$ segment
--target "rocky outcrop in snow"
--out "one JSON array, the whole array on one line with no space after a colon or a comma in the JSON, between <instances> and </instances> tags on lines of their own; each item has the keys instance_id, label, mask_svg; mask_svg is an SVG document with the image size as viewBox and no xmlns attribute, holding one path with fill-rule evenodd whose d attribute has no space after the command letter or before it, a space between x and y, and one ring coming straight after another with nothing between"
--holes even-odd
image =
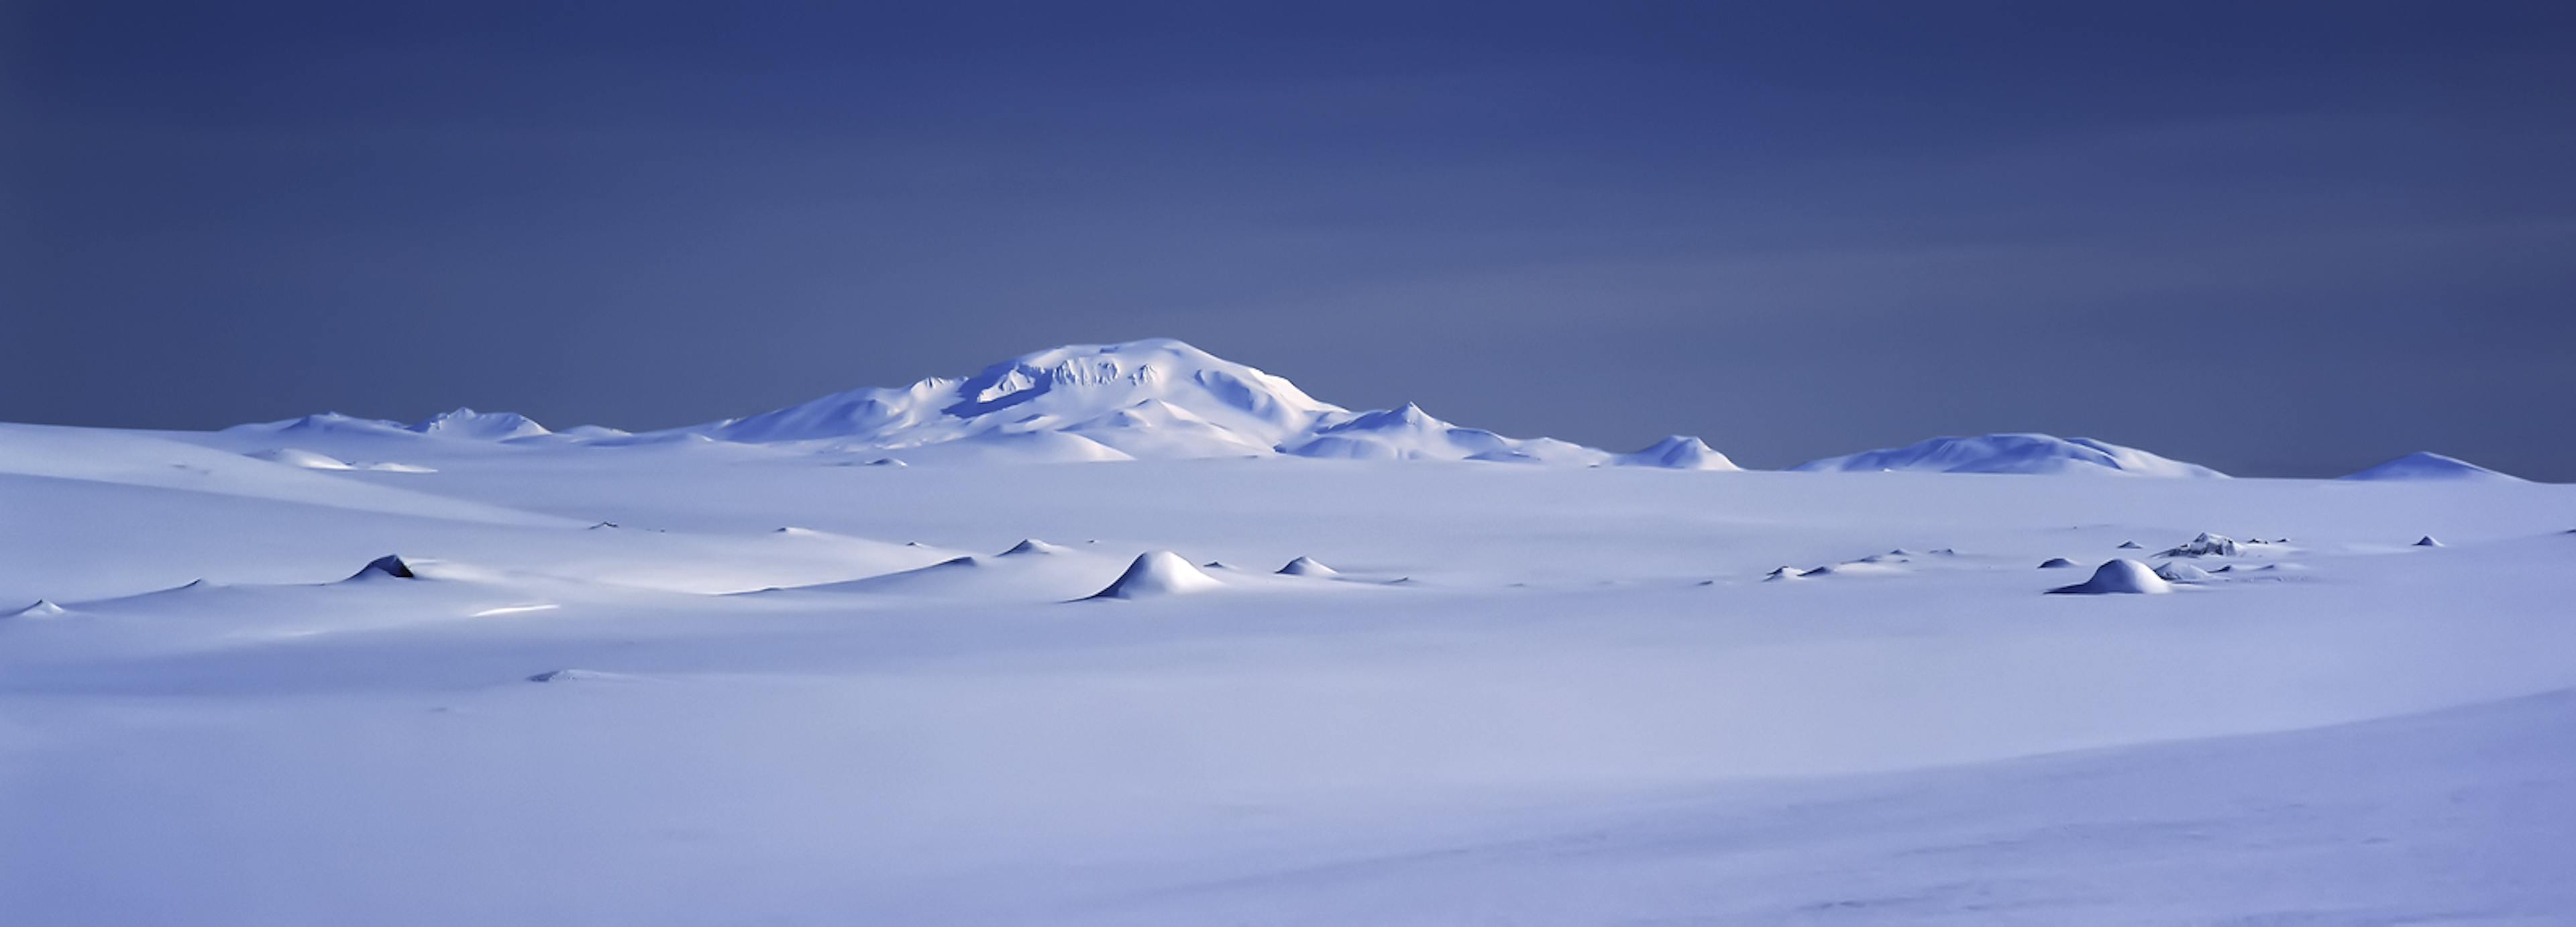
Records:
<instances>
[{"instance_id":1,"label":"rocky outcrop in snow","mask_svg":"<svg viewBox=\"0 0 2576 927\"><path fill-rule=\"evenodd\" d=\"M2208 556L2231 557L2240 554L2240 545L2234 540L2226 536L2205 532L2185 543L2158 553L2159 557L2197 557Z\"/></svg>"}]
</instances>

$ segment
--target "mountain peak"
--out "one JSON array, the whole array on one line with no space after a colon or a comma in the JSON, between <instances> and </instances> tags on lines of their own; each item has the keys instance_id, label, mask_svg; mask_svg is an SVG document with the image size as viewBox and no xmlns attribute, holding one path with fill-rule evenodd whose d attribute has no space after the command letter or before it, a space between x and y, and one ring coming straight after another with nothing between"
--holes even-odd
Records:
<instances>
[{"instance_id":1,"label":"mountain peak","mask_svg":"<svg viewBox=\"0 0 2576 927\"><path fill-rule=\"evenodd\" d=\"M729 441L770 442L834 439L898 448L990 435L1077 428L1112 428L1187 415L1190 428L1210 430L1227 454L1274 446L1342 409L1312 398L1285 379L1216 356L1175 338L1151 338L1119 343L1069 345L1020 355L963 378L928 378L902 388L853 390L750 417L690 429Z\"/></svg>"},{"instance_id":2,"label":"mountain peak","mask_svg":"<svg viewBox=\"0 0 2576 927\"><path fill-rule=\"evenodd\" d=\"M1671 435L1644 450L1616 456L1613 462L1620 465L1696 470L1733 471L1741 469L1728 458L1695 436Z\"/></svg>"},{"instance_id":3,"label":"mountain peak","mask_svg":"<svg viewBox=\"0 0 2576 927\"><path fill-rule=\"evenodd\" d=\"M453 411L437 414L409 426L407 430L426 435L469 438L483 440L502 440L551 434L547 429L523 415L507 412L483 413L461 406Z\"/></svg>"}]
</instances>

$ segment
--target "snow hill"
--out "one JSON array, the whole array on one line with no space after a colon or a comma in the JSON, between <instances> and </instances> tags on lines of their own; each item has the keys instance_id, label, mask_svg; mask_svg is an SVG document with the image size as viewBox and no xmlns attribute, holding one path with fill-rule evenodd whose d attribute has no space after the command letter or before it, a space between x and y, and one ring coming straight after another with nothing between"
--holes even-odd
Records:
<instances>
[{"instance_id":1,"label":"snow hill","mask_svg":"<svg viewBox=\"0 0 2576 927\"><path fill-rule=\"evenodd\" d=\"M408 430L426 435L484 440L504 440L549 435L550 431L527 417L509 412L481 413L469 408L461 407L452 411L439 414L409 426Z\"/></svg>"},{"instance_id":2,"label":"snow hill","mask_svg":"<svg viewBox=\"0 0 2576 927\"><path fill-rule=\"evenodd\" d=\"M2044 434L2020 433L1962 437L1939 437L1902 448L1882 449L1808 462L1791 469L1809 472L1852 472L1907 471L1953 473L2040 474L2117 474L2162 477L2225 477L2216 470L2089 438L2064 439Z\"/></svg>"},{"instance_id":3,"label":"snow hill","mask_svg":"<svg viewBox=\"0 0 2576 927\"><path fill-rule=\"evenodd\" d=\"M553 432L525 416L508 412L485 413L462 407L407 425L388 420L363 418L332 412L278 421L240 425L226 430L224 434L240 437L346 437L355 436L398 437L412 435L485 441L499 441L550 436ZM614 430L585 426L572 430L580 437L605 437L625 434Z\"/></svg>"},{"instance_id":4,"label":"snow hill","mask_svg":"<svg viewBox=\"0 0 2576 927\"><path fill-rule=\"evenodd\" d=\"M2444 455L2427 451L2413 453L2340 478L2344 480L2367 481L2469 480L2521 480L2517 477Z\"/></svg>"},{"instance_id":5,"label":"snow hill","mask_svg":"<svg viewBox=\"0 0 2576 927\"><path fill-rule=\"evenodd\" d=\"M1552 439L1520 439L1448 423L1410 403L1392 410L1355 411L1316 399L1285 379L1170 338L1120 343L1066 346L1022 355L963 378L933 377L905 387L855 389L762 414L670 431L758 445L817 441L854 451L943 459L1117 460L1289 455L1317 458L1372 460L1470 460L1588 465L1611 461L1608 452ZM1656 447L1671 463L1640 458L1621 462L1700 469L1725 458L1712 451Z\"/></svg>"},{"instance_id":6,"label":"snow hill","mask_svg":"<svg viewBox=\"0 0 2576 927\"><path fill-rule=\"evenodd\" d=\"M1613 462L1620 465L1656 467L1672 469L1732 471L1740 469L1725 455L1713 449L1696 437L1673 435L1643 450L1618 456Z\"/></svg>"}]
</instances>

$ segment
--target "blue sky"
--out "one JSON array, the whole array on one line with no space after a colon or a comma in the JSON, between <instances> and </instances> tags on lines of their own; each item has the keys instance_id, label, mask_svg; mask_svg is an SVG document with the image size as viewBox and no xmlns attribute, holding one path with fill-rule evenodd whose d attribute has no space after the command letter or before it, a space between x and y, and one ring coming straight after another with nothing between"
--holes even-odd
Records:
<instances>
[{"instance_id":1,"label":"blue sky","mask_svg":"<svg viewBox=\"0 0 2576 927\"><path fill-rule=\"evenodd\" d=\"M205 428L329 409L405 420L459 404L520 410L549 423L659 427L757 411L852 386L902 383L1061 343L1169 335L1284 375L1343 405L1421 404L1456 422L1622 448L1694 432L1748 465L1771 466L1946 433L2031 430L2100 437L2244 474L2330 475L2429 448L2534 477L2576 481L2576 177L2576 8L2542 3L1230 4L108 4L15 4L4 27L0 245L0 420Z\"/></svg>"}]
</instances>

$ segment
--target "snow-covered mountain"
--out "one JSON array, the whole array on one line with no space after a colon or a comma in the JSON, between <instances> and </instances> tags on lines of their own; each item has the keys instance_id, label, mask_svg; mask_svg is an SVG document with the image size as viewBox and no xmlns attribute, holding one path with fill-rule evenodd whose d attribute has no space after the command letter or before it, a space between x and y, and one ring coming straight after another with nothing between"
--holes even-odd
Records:
<instances>
[{"instance_id":1,"label":"snow-covered mountain","mask_svg":"<svg viewBox=\"0 0 2576 927\"><path fill-rule=\"evenodd\" d=\"M1610 461L1608 452L1552 439L1518 439L1442 421L1411 403L1393 410L1355 411L1316 399L1286 379L1224 359L1172 338L1066 346L1015 357L963 378L932 377L905 387L857 389L758 415L673 430L726 441L765 444L815 441L866 453L997 456L1054 460L1231 457L1276 455L1369 460L1472 460L1590 465ZM1700 462L1685 453L1675 466Z\"/></svg>"},{"instance_id":2,"label":"snow-covered mountain","mask_svg":"<svg viewBox=\"0 0 2576 927\"><path fill-rule=\"evenodd\" d=\"M1808 462L1792 469L1810 472L1859 472L1898 471L2009 474L2117 474L2162 477L2224 477L2223 472L2088 438L2064 439L2045 434L2023 433L1960 437L1939 437L1901 448L1881 449Z\"/></svg>"},{"instance_id":3,"label":"snow-covered mountain","mask_svg":"<svg viewBox=\"0 0 2576 927\"><path fill-rule=\"evenodd\" d=\"M225 433L240 436L273 435L283 437L314 436L397 436L414 435L487 441L497 441L546 436L554 433L524 415L508 412L485 413L462 407L407 425L389 420L361 418L334 412L308 415L293 419L241 425L226 429ZM573 431L585 434L623 434L612 430L584 426Z\"/></svg>"},{"instance_id":4,"label":"snow-covered mountain","mask_svg":"<svg viewBox=\"0 0 2576 927\"><path fill-rule=\"evenodd\" d=\"M461 407L452 411L436 415L409 426L407 430L426 435L484 440L506 440L548 435L552 432L525 416L509 412L481 413L469 408Z\"/></svg>"},{"instance_id":5,"label":"snow-covered mountain","mask_svg":"<svg viewBox=\"0 0 2576 927\"><path fill-rule=\"evenodd\" d=\"M2340 478L2344 480L2369 481L2479 480L2520 480L2520 478L2445 455L2426 451L2409 454Z\"/></svg>"},{"instance_id":6,"label":"snow-covered mountain","mask_svg":"<svg viewBox=\"0 0 2576 927\"><path fill-rule=\"evenodd\" d=\"M1616 456L1612 463L1625 466L1638 466L1693 470L1733 471L1741 469L1722 453L1715 451L1697 437L1673 435L1643 450Z\"/></svg>"},{"instance_id":7,"label":"snow-covered mountain","mask_svg":"<svg viewBox=\"0 0 2576 927\"><path fill-rule=\"evenodd\" d=\"M1551 438L1517 438L1445 421L1410 403L1392 409L1354 410L1312 397L1287 379L1219 357L1178 340L1159 338L1119 343L1070 345L1020 355L964 377L931 377L906 386L854 389L760 414L641 434L587 426L555 432L520 414L457 409L411 424L330 413L227 429L212 444L248 453L319 452L353 460L384 452L382 440L450 439L418 453L482 453L477 444L575 444L595 447L770 446L777 452L847 456L852 463L1067 462L1287 456L1370 461L1462 461L1726 471L1740 468L1696 437L1674 435L1635 452L1615 453ZM2087 438L2062 439L2040 433L1935 438L1918 444L1813 461L1793 469L1808 471L1909 471L1966 473L2109 473L2172 477L2218 477L2218 471ZM2430 472L2429 460L2492 473L2436 455L2417 455L2379 468Z\"/></svg>"}]
</instances>

